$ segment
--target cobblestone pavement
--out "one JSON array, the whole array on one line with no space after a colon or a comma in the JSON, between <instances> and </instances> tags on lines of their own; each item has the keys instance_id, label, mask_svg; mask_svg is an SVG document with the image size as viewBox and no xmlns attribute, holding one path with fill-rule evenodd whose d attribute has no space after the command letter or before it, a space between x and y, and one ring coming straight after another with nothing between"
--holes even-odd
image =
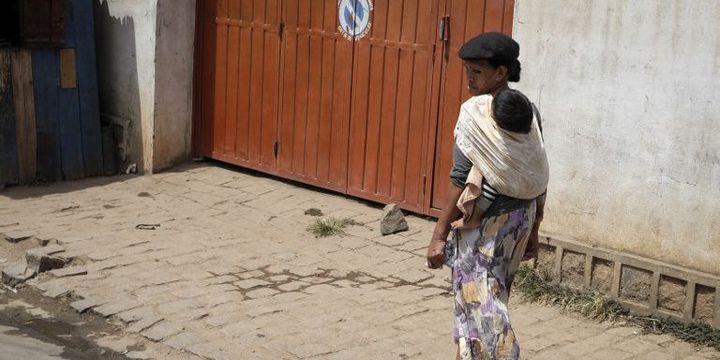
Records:
<instances>
[{"instance_id":1,"label":"cobblestone pavement","mask_svg":"<svg viewBox=\"0 0 720 360\"><path fill-rule=\"evenodd\" d=\"M185 165L175 171L144 177L122 177L91 179L38 187L5 189L0 195L0 232L17 236L28 233L42 239L57 239L70 255L86 263L41 276L33 283L48 296L69 299L77 310L93 312L122 323L131 336L141 335L174 351L161 353L156 350L134 351L130 355L141 358L278 359L453 359L455 350L451 340L451 302L448 271L431 271L424 268L424 249L434 223L417 217L409 217L410 231L382 238L377 228L381 210L361 202L206 163ZM583 320L547 307L511 301L511 313L525 359L720 359L719 353L708 348L700 349L667 336L643 335L634 327ZM352 218L362 224L349 227L346 236L315 238L305 230L314 218L303 213L307 208L319 208L328 216ZM132 345L117 338L116 347Z\"/></svg>"}]
</instances>

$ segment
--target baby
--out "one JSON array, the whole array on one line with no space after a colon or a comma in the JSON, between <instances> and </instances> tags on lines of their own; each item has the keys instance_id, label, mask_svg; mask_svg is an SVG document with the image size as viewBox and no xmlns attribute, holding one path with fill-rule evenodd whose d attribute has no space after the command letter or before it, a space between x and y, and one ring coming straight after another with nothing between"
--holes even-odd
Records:
<instances>
[{"instance_id":1,"label":"baby","mask_svg":"<svg viewBox=\"0 0 720 360\"><path fill-rule=\"evenodd\" d=\"M525 134L529 133L532 126L534 111L533 105L527 97L518 90L506 89L494 96L491 106L492 112L492 118L500 128L510 132ZM513 202L519 199L503 196L482 178L480 189L475 188L459 200L457 205L463 211L463 217L452 223L453 228L465 228L478 226L480 219L497 198L500 203ZM482 175L470 173L465 186L472 186L473 175ZM472 166L469 159L461 159L469 164L468 168Z\"/></svg>"}]
</instances>

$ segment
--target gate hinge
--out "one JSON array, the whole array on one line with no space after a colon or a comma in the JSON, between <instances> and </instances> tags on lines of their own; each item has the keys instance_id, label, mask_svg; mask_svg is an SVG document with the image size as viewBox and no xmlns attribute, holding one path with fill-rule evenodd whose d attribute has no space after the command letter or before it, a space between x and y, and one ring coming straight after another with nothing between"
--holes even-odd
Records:
<instances>
[{"instance_id":1,"label":"gate hinge","mask_svg":"<svg viewBox=\"0 0 720 360\"><path fill-rule=\"evenodd\" d=\"M425 175L423 175L422 182L422 192L424 196L426 192L426 184L427 176Z\"/></svg>"},{"instance_id":2,"label":"gate hinge","mask_svg":"<svg viewBox=\"0 0 720 360\"><path fill-rule=\"evenodd\" d=\"M273 144L273 155L277 160L279 153L279 142L277 141L276 140Z\"/></svg>"}]
</instances>

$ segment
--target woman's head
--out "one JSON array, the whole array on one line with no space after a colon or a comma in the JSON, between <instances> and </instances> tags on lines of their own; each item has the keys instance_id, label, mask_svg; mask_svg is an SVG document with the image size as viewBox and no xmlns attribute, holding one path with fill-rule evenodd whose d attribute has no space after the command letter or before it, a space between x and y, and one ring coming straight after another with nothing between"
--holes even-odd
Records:
<instances>
[{"instance_id":1,"label":"woman's head","mask_svg":"<svg viewBox=\"0 0 720 360\"><path fill-rule=\"evenodd\" d=\"M470 93L474 96L496 92L506 87L508 81L517 82L520 78L521 66L518 60L519 52L519 44L503 33L491 32L481 34L470 40L461 47L459 54L464 63L467 73Z\"/></svg>"},{"instance_id":2,"label":"woman's head","mask_svg":"<svg viewBox=\"0 0 720 360\"><path fill-rule=\"evenodd\" d=\"M492 103L492 107L493 117L498 126L506 130L521 133L528 133L531 129L533 117L533 110L532 105L528 98L519 91L512 89L505 89L494 96Z\"/></svg>"}]
</instances>

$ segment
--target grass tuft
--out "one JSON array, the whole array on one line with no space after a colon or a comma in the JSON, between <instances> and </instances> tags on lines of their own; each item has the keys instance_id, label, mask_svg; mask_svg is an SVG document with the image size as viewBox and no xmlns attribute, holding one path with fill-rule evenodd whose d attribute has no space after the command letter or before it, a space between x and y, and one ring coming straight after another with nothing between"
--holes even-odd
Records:
<instances>
[{"instance_id":1,"label":"grass tuft","mask_svg":"<svg viewBox=\"0 0 720 360\"><path fill-rule=\"evenodd\" d=\"M356 221L350 218L344 218L340 219L332 217L330 218L319 218L306 228L306 230L312 233L316 238L325 237L336 235L346 235L344 230L347 226L354 225L359 225Z\"/></svg>"},{"instance_id":2,"label":"grass tuft","mask_svg":"<svg viewBox=\"0 0 720 360\"><path fill-rule=\"evenodd\" d=\"M530 302L559 306L564 311L579 313L589 318L599 320L613 320L624 319L639 326L646 332L657 334L670 334L682 340L695 344L709 346L720 350L720 330L699 322L686 323L673 319L653 316L645 317L633 316L631 312L620 304L597 293L588 291L579 291L560 284L548 273L532 269L527 266L521 266L516 275L513 287L518 291L523 299Z\"/></svg>"},{"instance_id":3,"label":"grass tuft","mask_svg":"<svg viewBox=\"0 0 720 360\"><path fill-rule=\"evenodd\" d=\"M315 208L309 208L304 211L304 214L307 215L317 217L323 216L324 215L322 211L322 210Z\"/></svg>"}]
</instances>

